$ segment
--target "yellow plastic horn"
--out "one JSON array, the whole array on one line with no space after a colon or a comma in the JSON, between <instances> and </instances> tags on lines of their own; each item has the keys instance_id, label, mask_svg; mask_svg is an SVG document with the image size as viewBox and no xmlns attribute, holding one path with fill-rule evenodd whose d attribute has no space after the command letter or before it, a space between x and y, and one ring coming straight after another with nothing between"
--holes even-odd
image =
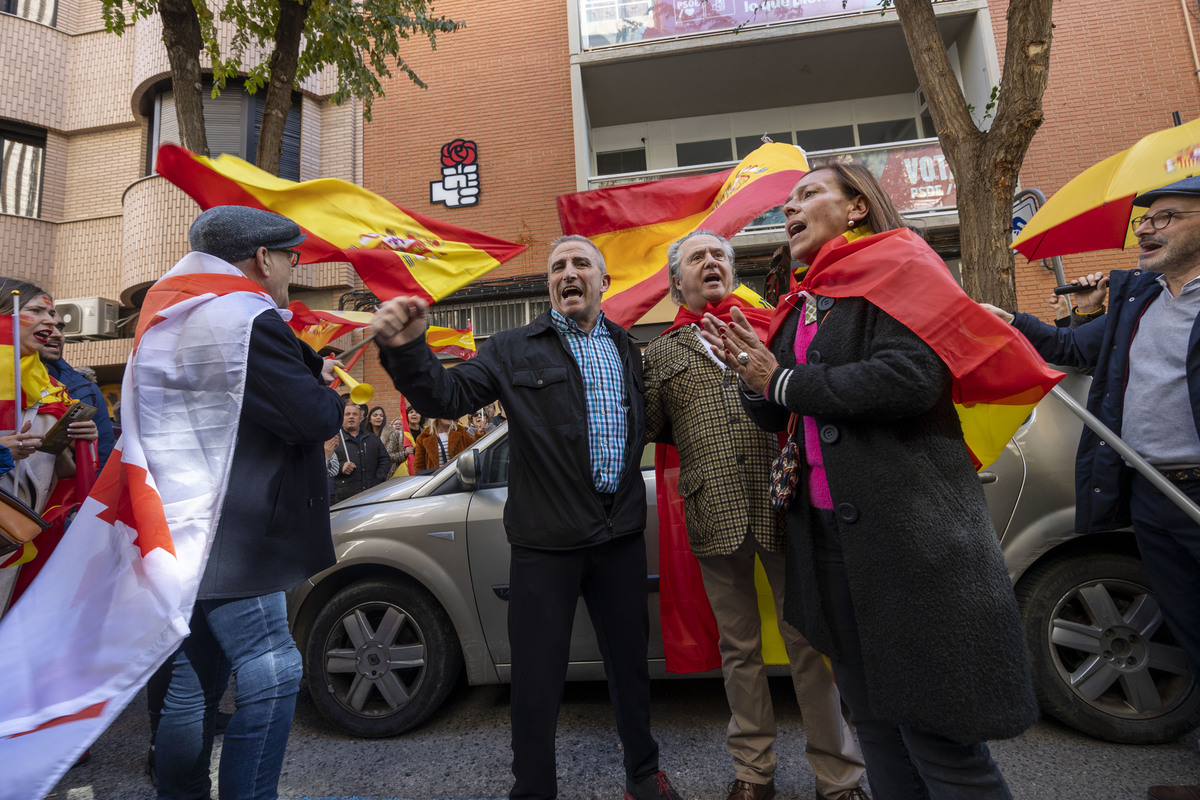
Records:
<instances>
[{"instance_id":1,"label":"yellow plastic horn","mask_svg":"<svg viewBox=\"0 0 1200 800\"><path fill-rule=\"evenodd\" d=\"M359 382L340 367L334 366L334 372L346 386L350 388L350 398L353 403L361 405L369 403L372 399L374 395L374 390L371 385Z\"/></svg>"}]
</instances>

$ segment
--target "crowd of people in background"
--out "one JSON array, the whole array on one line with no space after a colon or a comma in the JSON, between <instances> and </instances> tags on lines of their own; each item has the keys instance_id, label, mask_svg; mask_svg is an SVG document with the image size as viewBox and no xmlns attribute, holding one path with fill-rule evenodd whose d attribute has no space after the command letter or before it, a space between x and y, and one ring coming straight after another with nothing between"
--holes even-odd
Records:
<instances>
[{"instance_id":1,"label":"crowd of people in background","mask_svg":"<svg viewBox=\"0 0 1200 800\"><path fill-rule=\"evenodd\" d=\"M331 495L339 502L393 478L428 473L447 464L505 420L499 403L494 403L458 418L426 418L402 400L401 407L407 419L407 431L400 413L393 414L381 405L356 404L347 395L342 429L325 443L325 455Z\"/></svg>"}]
</instances>

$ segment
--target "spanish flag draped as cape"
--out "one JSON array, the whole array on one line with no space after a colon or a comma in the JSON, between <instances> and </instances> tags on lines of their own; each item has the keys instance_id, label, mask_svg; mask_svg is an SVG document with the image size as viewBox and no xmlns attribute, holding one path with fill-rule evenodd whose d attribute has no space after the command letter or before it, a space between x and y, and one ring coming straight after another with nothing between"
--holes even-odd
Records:
<instances>
[{"instance_id":1,"label":"spanish flag draped as cape","mask_svg":"<svg viewBox=\"0 0 1200 800\"><path fill-rule=\"evenodd\" d=\"M1023 336L968 297L951 275L942 260L916 233L903 228L872 235L863 227L828 241L819 251L800 283L799 290L826 297L863 297L908 327L932 348L949 368L953 379L953 400L961 422L965 440L978 470L992 463L1039 401L1062 379L1063 374L1049 368ZM783 298L772 322L771 337L799 298L799 291Z\"/></svg>"}]
</instances>

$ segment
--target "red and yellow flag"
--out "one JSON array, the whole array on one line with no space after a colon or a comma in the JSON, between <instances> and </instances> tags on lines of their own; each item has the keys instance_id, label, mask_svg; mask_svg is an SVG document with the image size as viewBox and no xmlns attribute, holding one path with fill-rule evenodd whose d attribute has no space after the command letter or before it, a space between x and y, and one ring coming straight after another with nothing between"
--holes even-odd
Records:
<instances>
[{"instance_id":1,"label":"red and yellow flag","mask_svg":"<svg viewBox=\"0 0 1200 800\"><path fill-rule=\"evenodd\" d=\"M298 183L282 179L228 154L211 159L172 144L161 145L155 169L194 199L204 210L219 205L242 205L272 211L294 220L309 236L299 247L302 263L350 261L368 288L382 300L401 295L419 296L433 304L525 250L523 246L408 211L359 186L337 179L318 179Z\"/></svg>"},{"instance_id":2,"label":"red and yellow flag","mask_svg":"<svg viewBox=\"0 0 1200 800\"><path fill-rule=\"evenodd\" d=\"M668 292L666 257L670 243L697 229L707 229L729 238L760 214L784 202L789 191L809 169L803 150L790 144L772 143L760 146L735 167L723 172L592 190L559 196L558 201L561 228L567 234L580 234L592 240L603 254L612 283L603 305L606 316L624 327L632 325ZM743 286L735 292L753 304L760 301L756 294Z\"/></svg>"},{"instance_id":3,"label":"red and yellow flag","mask_svg":"<svg viewBox=\"0 0 1200 800\"><path fill-rule=\"evenodd\" d=\"M468 328L463 330L434 326L429 326L426 335L427 342L433 352L446 353L465 360L477 355L476 345L471 327L468 323Z\"/></svg>"},{"instance_id":4,"label":"red and yellow flag","mask_svg":"<svg viewBox=\"0 0 1200 800\"><path fill-rule=\"evenodd\" d=\"M953 398L967 445L978 469L988 465L996 459L1035 406L1064 376L1047 366L1026 338L968 297L933 250L912 230L899 229L873 235L858 235L862 229L856 229L823 245L801 282L799 289L827 297L863 297L892 316L924 340L948 366L953 379ZM797 300L791 294L780 303L771 334Z\"/></svg>"},{"instance_id":5,"label":"red and yellow flag","mask_svg":"<svg viewBox=\"0 0 1200 800\"><path fill-rule=\"evenodd\" d=\"M354 330L368 326L373 316L372 312L344 311L336 312L310 309L301 301L292 301L287 308L293 314L288 323L298 337L314 350L318 352L332 341Z\"/></svg>"}]
</instances>

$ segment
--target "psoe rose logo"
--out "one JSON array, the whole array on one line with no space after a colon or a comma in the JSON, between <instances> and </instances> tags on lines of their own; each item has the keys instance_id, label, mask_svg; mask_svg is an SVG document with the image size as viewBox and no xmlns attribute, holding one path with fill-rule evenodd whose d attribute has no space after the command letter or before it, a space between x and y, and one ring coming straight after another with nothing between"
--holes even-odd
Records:
<instances>
[{"instance_id":1,"label":"psoe rose logo","mask_svg":"<svg viewBox=\"0 0 1200 800\"><path fill-rule=\"evenodd\" d=\"M476 142L460 139L456 139L442 146L441 159L443 165L449 167L457 165L468 165L475 164L477 156Z\"/></svg>"},{"instance_id":2,"label":"psoe rose logo","mask_svg":"<svg viewBox=\"0 0 1200 800\"><path fill-rule=\"evenodd\" d=\"M443 145L440 152L442 179L430 183L430 203L441 203L450 208L478 204L480 197L477 144L473 141L457 138Z\"/></svg>"}]
</instances>

